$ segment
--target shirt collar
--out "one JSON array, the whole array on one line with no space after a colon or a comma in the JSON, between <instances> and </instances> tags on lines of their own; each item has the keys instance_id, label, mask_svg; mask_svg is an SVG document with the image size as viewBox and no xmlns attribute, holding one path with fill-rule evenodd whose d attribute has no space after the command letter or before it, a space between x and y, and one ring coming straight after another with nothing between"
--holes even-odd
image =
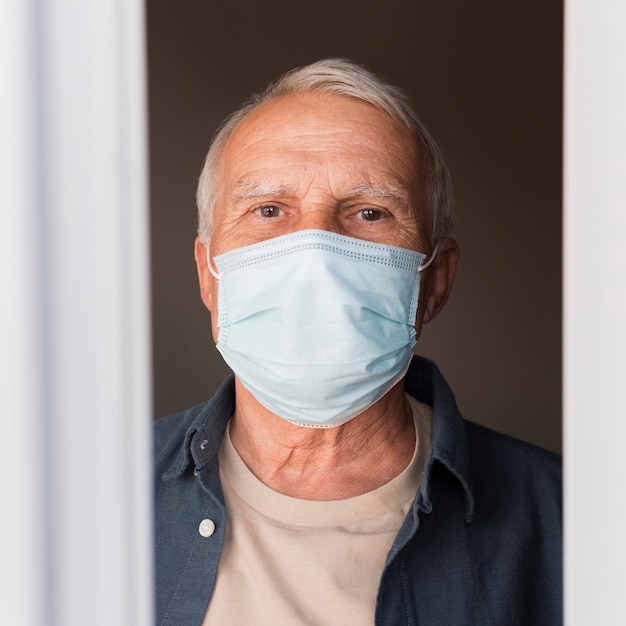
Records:
<instances>
[{"instance_id":1,"label":"shirt collar","mask_svg":"<svg viewBox=\"0 0 626 626\"><path fill-rule=\"evenodd\" d=\"M427 359L415 356L405 379L405 391L420 401L433 407L431 446L427 460L421 489L424 508L430 508L430 479L436 463L442 464L461 484L465 497L465 517L468 522L472 520L474 512L474 488L465 423L457 407L454 395L437 366Z\"/></svg>"},{"instance_id":2,"label":"shirt collar","mask_svg":"<svg viewBox=\"0 0 626 626\"><path fill-rule=\"evenodd\" d=\"M234 377L231 373L221 385L211 400L200 406L200 410L187 429L183 442L174 461L162 477L167 480L180 477L190 465L194 465L194 471L200 471L214 459L217 455L226 426L235 409L235 392Z\"/></svg>"},{"instance_id":3,"label":"shirt collar","mask_svg":"<svg viewBox=\"0 0 626 626\"><path fill-rule=\"evenodd\" d=\"M458 410L453 393L435 364L425 358L415 356L405 379L405 390L418 400L433 407L433 418L431 438L431 447L427 460L421 490L421 505L426 511L430 506L430 478L435 464L440 463L460 482L465 495L466 521L471 521L474 511L474 492L468 446L464 422ZM216 457L227 424L235 409L234 377L230 374L210 401L203 405L187 430L184 440L174 461L162 477L169 479L180 477L192 463L195 471L200 471Z\"/></svg>"}]
</instances>

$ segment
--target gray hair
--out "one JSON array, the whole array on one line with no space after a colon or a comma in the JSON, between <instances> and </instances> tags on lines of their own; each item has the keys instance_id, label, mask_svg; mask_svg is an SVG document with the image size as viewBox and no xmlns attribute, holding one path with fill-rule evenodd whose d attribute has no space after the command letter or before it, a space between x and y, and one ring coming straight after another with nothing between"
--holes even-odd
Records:
<instances>
[{"instance_id":1,"label":"gray hair","mask_svg":"<svg viewBox=\"0 0 626 626\"><path fill-rule=\"evenodd\" d=\"M424 172L427 183L428 198L430 206L431 236L433 244L449 232L454 223L454 203L450 173L438 147L411 107L405 94L397 88L386 83L364 68L344 59L326 59L301 68L294 69L284 74L226 119L215 135L205 160L199 180L196 197L199 214L198 234L207 246L211 237L213 212L219 181L218 168L227 143L235 129L246 116L262 105L282 96L314 92L344 96L365 102L390 116L392 120L406 128L419 141L422 160L426 162L428 171Z\"/></svg>"}]
</instances>

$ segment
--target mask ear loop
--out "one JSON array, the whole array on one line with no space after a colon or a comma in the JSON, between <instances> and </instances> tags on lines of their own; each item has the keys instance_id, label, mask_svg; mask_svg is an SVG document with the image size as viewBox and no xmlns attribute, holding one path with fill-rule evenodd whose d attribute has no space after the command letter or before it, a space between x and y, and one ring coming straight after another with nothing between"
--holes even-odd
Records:
<instances>
[{"instance_id":1,"label":"mask ear loop","mask_svg":"<svg viewBox=\"0 0 626 626\"><path fill-rule=\"evenodd\" d=\"M437 242L429 259L426 263L422 265L418 268L418 272L420 273L429 267L432 263L436 257L439 247L439 242ZM417 351L418 345L414 345L411 351L412 356L418 354Z\"/></svg>"},{"instance_id":2,"label":"mask ear loop","mask_svg":"<svg viewBox=\"0 0 626 626\"><path fill-rule=\"evenodd\" d=\"M418 268L418 272L420 272L420 273L429 267L432 263L436 257L438 250L439 246L439 242L437 242L429 260L424 264L423 264Z\"/></svg>"},{"instance_id":3,"label":"mask ear loop","mask_svg":"<svg viewBox=\"0 0 626 626\"><path fill-rule=\"evenodd\" d=\"M207 266L211 275L219 281L222 277L222 275L217 272L217 271L213 269L210 258L209 258L207 254Z\"/></svg>"}]
</instances>

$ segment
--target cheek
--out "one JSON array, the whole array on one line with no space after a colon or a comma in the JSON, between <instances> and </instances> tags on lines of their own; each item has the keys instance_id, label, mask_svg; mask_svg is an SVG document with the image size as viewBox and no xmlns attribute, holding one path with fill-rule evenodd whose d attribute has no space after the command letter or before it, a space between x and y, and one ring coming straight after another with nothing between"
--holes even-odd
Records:
<instances>
[{"instance_id":1,"label":"cheek","mask_svg":"<svg viewBox=\"0 0 626 626\"><path fill-rule=\"evenodd\" d=\"M218 287L218 281L213 278L211 287L210 296L211 304L210 308L211 322L211 326L213 341L217 344L219 333L218 320L219 310Z\"/></svg>"},{"instance_id":2,"label":"cheek","mask_svg":"<svg viewBox=\"0 0 626 626\"><path fill-rule=\"evenodd\" d=\"M425 311L427 306L430 287L429 277L423 274L420 277L419 300L415 323L418 336L420 331Z\"/></svg>"},{"instance_id":3,"label":"cheek","mask_svg":"<svg viewBox=\"0 0 626 626\"><path fill-rule=\"evenodd\" d=\"M238 213L231 209L218 209L216 206L214 227L211 239L211 254L212 258L217 255L255 242L253 238L253 233L246 221L247 213Z\"/></svg>"},{"instance_id":4,"label":"cheek","mask_svg":"<svg viewBox=\"0 0 626 626\"><path fill-rule=\"evenodd\" d=\"M416 339L419 339L424 322L423 318L425 302L424 305L420 300L420 306L418 309L414 326L416 333Z\"/></svg>"},{"instance_id":5,"label":"cheek","mask_svg":"<svg viewBox=\"0 0 626 626\"><path fill-rule=\"evenodd\" d=\"M213 315L212 317L212 338L215 345L217 345L219 337L219 329L216 324L216 322L213 322Z\"/></svg>"}]
</instances>

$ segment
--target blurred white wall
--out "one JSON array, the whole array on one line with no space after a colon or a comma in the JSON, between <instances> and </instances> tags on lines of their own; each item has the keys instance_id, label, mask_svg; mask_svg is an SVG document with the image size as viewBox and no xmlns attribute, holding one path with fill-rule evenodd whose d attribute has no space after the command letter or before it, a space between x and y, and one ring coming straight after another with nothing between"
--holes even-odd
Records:
<instances>
[{"instance_id":1,"label":"blurred white wall","mask_svg":"<svg viewBox=\"0 0 626 626\"><path fill-rule=\"evenodd\" d=\"M0 380L3 405L0 467L3 501L0 522L1 623L13 626L148 626L152 621L150 466L151 399L147 221L147 171L143 3L139 0L4 0L0 17L0 170L2 198L0 213L0 274L2 289L0 336Z\"/></svg>"}]
</instances>

